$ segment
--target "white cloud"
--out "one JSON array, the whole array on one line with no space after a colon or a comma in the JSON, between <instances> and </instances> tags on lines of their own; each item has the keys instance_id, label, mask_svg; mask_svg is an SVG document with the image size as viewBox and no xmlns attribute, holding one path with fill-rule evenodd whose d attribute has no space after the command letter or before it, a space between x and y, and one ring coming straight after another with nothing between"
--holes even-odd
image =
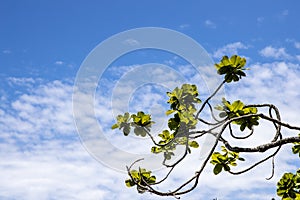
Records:
<instances>
[{"instance_id":1,"label":"white cloud","mask_svg":"<svg viewBox=\"0 0 300 200\"><path fill-rule=\"evenodd\" d=\"M54 63L57 65L63 65L65 63L63 61L59 60Z\"/></svg>"},{"instance_id":2,"label":"white cloud","mask_svg":"<svg viewBox=\"0 0 300 200\"><path fill-rule=\"evenodd\" d=\"M300 42L296 41L298 40L287 38L285 41L289 43L292 43L293 44L295 48L300 49Z\"/></svg>"},{"instance_id":3,"label":"white cloud","mask_svg":"<svg viewBox=\"0 0 300 200\"><path fill-rule=\"evenodd\" d=\"M281 16L285 16L289 15L289 10L286 9L281 12Z\"/></svg>"},{"instance_id":4,"label":"white cloud","mask_svg":"<svg viewBox=\"0 0 300 200\"><path fill-rule=\"evenodd\" d=\"M8 54L12 53L12 51L7 49L5 50L3 50L2 53L4 54Z\"/></svg>"},{"instance_id":5,"label":"white cloud","mask_svg":"<svg viewBox=\"0 0 300 200\"><path fill-rule=\"evenodd\" d=\"M295 48L300 49L300 42L294 42L294 44Z\"/></svg>"},{"instance_id":6,"label":"white cloud","mask_svg":"<svg viewBox=\"0 0 300 200\"><path fill-rule=\"evenodd\" d=\"M130 46L139 46L140 44L140 42L138 40L131 38L127 39L123 42L123 43Z\"/></svg>"},{"instance_id":7,"label":"white cloud","mask_svg":"<svg viewBox=\"0 0 300 200\"><path fill-rule=\"evenodd\" d=\"M263 17L257 17L256 21L257 19L257 23L262 24L260 23L264 22L265 18Z\"/></svg>"},{"instance_id":8,"label":"white cloud","mask_svg":"<svg viewBox=\"0 0 300 200\"><path fill-rule=\"evenodd\" d=\"M248 46L247 46L241 42L234 42L236 43L231 43L224 46L218 49L213 53L213 57L218 58L218 59L222 58L222 56L226 55L230 56L236 54L238 54L238 49L248 49Z\"/></svg>"},{"instance_id":9,"label":"white cloud","mask_svg":"<svg viewBox=\"0 0 300 200\"><path fill-rule=\"evenodd\" d=\"M204 24L206 25L204 26L208 26L207 27L215 29L216 27L216 25L213 21L209 20L205 20Z\"/></svg>"},{"instance_id":10,"label":"white cloud","mask_svg":"<svg viewBox=\"0 0 300 200\"><path fill-rule=\"evenodd\" d=\"M268 46L259 51L260 55L264 57L270 58L281 59L289 59L292 57L287 53L285 48L275 48L271 46Z\"/></svg>"},{"instance_id":11,"label":"white cloud","mask_svg":"<svg viewBox=\"0 0 300 200\"><path fill-rule=\"evenodd\" d=\"M186 29L190 27L190 25L188 24L182 24L178 27L181 29Z\"/></svg>"},{"instance_id":12,"label":"white cloud","mask_svg":"<svg viewBox=\"0 0 300 200\"><path fill-rule=\"evenodd\" d=\"M149 194L139 195L134 188L127 189L124 184L127 175L108 168L95 161L84 149L78 138L73 121L72 100L73 86L71 82L63 81L55 81L44 83L35 79L9 78L11 86L30 82L30 90L25 90L11 102L9 108L0 109L0 150L0 155L4 162L0 163L1 186L0 198L5 199L9 198L30 200L43 199L128 199L174 199L172 198L160 198ZM298 87L300 80L299 65L285 62L276 62L272 63L257 63L250 66L251 70L247 72L247 77L242 79L238 84L229 84L226 88L228 100L238 98L247 103L261 103L268 102L277 104L282 113L282 119L292 124L296 124L298 117L296 111L300 106ZM201 177L199 186L191 193L183 197L187 199L232 199L237 190L247 192L239 192L235 199L259 199L259 195L252 194L255 190L263 188L263 192L257 193L269 199L276 196L275 192L276 182L285 170L295 170L295 166L289 162L293 157L288 149L284 148L281 154L276 157L276 163L275 178L268 182L264 179L270 174L271 166L269 162L241 176L230 176L224 173L215 177L212 173L212 166L208 165ZM176 170L174 175L161 189L175 188L182 181L193 175L201 163L199 152L193 149L192 155ZM95 112L100 121L109 126L112 119L110 115L111 96L115 81L107 80L110 84L104 88L105 92L100 91L96 95ZM137 109L146 109L165 100L159 94L159 90L147 85L145 87L135 90L136 97L132 96L133 100L142 104ZM110 132L105 126L106 136L111 138L115 146L120 146L139 153L145 149L144 140L138 143L142 146L136 145L137 138L124 138L120 132ZM246 143L239 143L249 146L265 141L270 138L271 128L267 125L261 129L256 129L262 132ZM163 69L157 69L147 73L156 79L162 81L167 80L171 82L177 77L171 70L167 75ZM196 76L193 70L187 66L180 66L179 69L184 76L189 76L194 82L201 80L201 76ZM248 48L240 42L223 47L222 52L228 51L235 52L238 48ZM244 167L252 163L262 154L248 157L248 161L238 165ZM133 86L129 81L117 92L131 91ZM107 151L107 157L113 157L113 153L100 147L98 151ZM124 69L117 79L133 70L130 66L130 71ZM204 85L198 88L203 95ZM162 170L154 173L162 174ZM149 109L156 113L156 109ZM230 182L223 182L230 178ZM179 83L174 81L173 86ZM111 73L115 73L112 68Z\"/></svg>"},{"instance_id":13,"label":"white cloud","mask_svg":"<svg viewBox=\"0 0 300 200\"><path fill-rule=\"evenodd\" d=\"M73 88L72 83L59 81L54 81L43 84L34 86L28 90L23 90L24 93L15 98L10 107L1 109L0 116L0 155L3 161L0 164L0 174L2 178L0 181L1 188L0 193L0 199L22 199L26 200L49 199L96 199L132 199L136 197L135 190L126 190L124 182L126 175L103 166L92 158L83 147L79 140L73 120L72 105L72 92ZM14 83L19 84L22 79L10 78Z\"/></svg>"},{"instance_id":14,"label":"white cloud","mask_svg":"<svg viewBox=\"0 0 300 200\"><path fill-rule=\"evenodd\" d=\"M10 78L7 78L8 83L11 85L23 86L27 86L28 88L28 86L33 84L36 83L37 80L36 80L32 78L27 78L21 77L23 78L12 77L8 77Z\"/></svg>"},{"instance_id":15,"label":"white cloud","mask_svg":"<svg viewBox=\"0 0 300 200\"><path fill-rule=\"evenodd\" d=\"M229 101L233 101L239 99L248 104L257 104L270 103L276 105L280 111L282 120L287 123L300 126L296 110L300 107L300 94L298 89L300 82L300 68L299 64L287 62L274 62L270 63L258 63L247 66L251 69L247 72L247 77L243 78L237 83L231 83L226 86L226 97ZM275 194L275 188L276 182L284 172L288 171L295 172L300 163L297 160L297 156L291 153L291 146L287 146L282 149L281 150L280 154L276 156L275 169L275 176L272 180L273 187L273 193ZM271 137L274 135L275 131L271 123L264 123L260 121L261 127L255 129L256 133L251 140L247 140L246 143L238 141L237 145L251 146L255 144L262 144L265 142L270 141ZM259 167L253 170L257 177L247 177L245 180L252 182L251 178L258 180L260 180L258 177L266 176L271 173L270 172L271 167L269 161L264 167ZM297 135L299 132L283 129L282 133L284 137ZM256 170L263 171L261 175L258 175ZM259 109L259 113L263 111L263 109ZM265 186L271 183L265 182ZM246 198L252 199L250 196ZM267 110L264 111L267 115ZM269 189L272 188L270 184ZM294 161L288 161L289 159Z\"/></svg>"}]
</instances>

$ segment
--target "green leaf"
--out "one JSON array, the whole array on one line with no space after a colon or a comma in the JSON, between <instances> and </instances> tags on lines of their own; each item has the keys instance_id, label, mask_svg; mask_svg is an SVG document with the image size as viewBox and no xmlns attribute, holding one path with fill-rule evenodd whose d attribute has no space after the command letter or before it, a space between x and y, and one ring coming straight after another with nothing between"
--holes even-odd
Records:
<instances>
[{"instance_id":1,"label":"green leaf","mask_svg":"<svg viewBox=\"0 0 300 200\"><path fill-rule=\"evenodd\" d=\"M246 74L242 71L237 71L237 73L236 74L240 76L246 76Z\"/></svg>"},{"instance_id":2,"label":"green leaf","mask_svg":"<svg viewBox=\"0 0 300 200\"><path fill-rule=\"evenodd\" d=\"M195 141L189 141L189 143L188 143L190 147L197 148L199 147L199 144Z\"/></svg>"},{"instance_id":3,"label":"green leaf","mask_svg":"<svg viewBox=\"0 0 300 200\"><path fill-rule=\"evenodd\" d=\"M112 125L111 129L115 129L119 127L119 125L117 124L113 124L115 125Z\"/></svg>"},{"instance_id":4,"label":"green leaf","mask_svg":"<svg viewBox=\"0 0 300 200\"><path fill-rule=\"evenodd\" d=\"M300 143L295 143L296 145L292 147L292 152L295 154L299 154L300 157Z\"/></svg>"},{"instance_id":5,"label":"green leaf","mask_svg":"<svg viewBox=\"0 0 300 200\"><path fill-rule=\"evenodd\" d=\"M172 156L176 155L172 152L164 152L164 157L166 160L170 160Z\"/></svg>"},{"instance_id":6,"label":"green leaf","mask_svg":"<svg viewBox=\"0 0 300 200\"><path fill-rule=\"evenodd\" d=\"M221 112L220 114L219 112L219 117L222 118L224 118L228 116L226 112Z\"/></svg>"},{"instance_id":7,"label":"green leaf","mask_svg":"<svg viewBox=\"0 0 300 200\"><path fill-rule=\"evenodd\" d=\"M220 111L224 111L224 107L220 105L218 105L214 107L215 109Z\"/></svg>"},{"instance_id":8,"label":"green leaf","mask_svg":"<svg viewBox=\"0 0 300 200\"><path fill-rule=\"evenodd\" d=\"M157 153L155 154L160 153L162 152L162 148L158 147L155 147L155 146L151 148L151 152L153 153Z\"/></svg>"},{"instance_id":9,"label":"green leaf","mask_svg":"<svg viewBox=\"0 0 300 200\"><path fill-rule=\"evenodd\" d=\"M155 123L151 121L151 116L147 114L145 114L145 113L141 111L136 114L132 114L131 116L133 119L135 125L144 127L147 126L152 125L150 124Z\"/></svg>"},{"instance_id":10,"label":"green leaf","mask_svg":"<svg viewBox=\"0 0 300 200\"><path fill-rule=\"evenodd\" d=\"M240 100L236 100L238 101L233 102L231 107L230 110L230 111L235 112L236 112L243 109L244 105Z\"/></svg>"},{"instance_id":11,"label":"green leaf","mask_svg":"<svg viewBox=\"0 0 300 200\"><path fill-rule=\"evenodd\" d=\"M119 127L123 127L123 134L126 136L128 136L130 132L131 129L129 124L125 123L121 123L123 124Z\"/></svg>"},{"instance_id":12,"label":"green leaf","mask_svg":"<svg viewBox=\"0 0 300 200\"><path fill-rule=\"evenodd\" d=\"M240 130L243 131L244 131L247 125L248 124L244 123L240 125Z\"/></svg>"},{"instance_id":13,"label":"green leaf","mask_svg":"<svg viewBox=\"0 0 300 200\"><path fill-rule=\"evenodd\" d=\"M166 110L166 115L169 115L175 112L177 110L168 110L167 112Z\"/></svg>"},{"instance_id":14,"label":"green leaf","mask_svg":"<svg viewBox=\"0 0 300 200\"><path fill-rule=\"evenodd\" d=\"M125 179L125 183L127 187L131 187L135 185L135 184L131 179L127 179L126 181Z\"/></svg>"},{"instance_id":15,"label":"green leaf","mask_svg":"<svg viewBox=\"0 0 300 200\"><path fill-rule=\"evenodd\" d=\"M150 184L154 184L156 181L156 177L154 176L152 176L146 181Z\"/></svg>"},{"instance_id":16,"label":"green leaf","mask_svg":"<svg viewBox=\"0 0 300 200\"><path fill-rule=\"evenodd\" d=\"M137 179L141 178L140 177L139 172L136 170L131 170L130 173L132 177L132 178Z\"/></svg>"},{"instance_id":17,"label":"green leaf","mask_svg":"<svg viewBox=\"0 0 300 200\"><path fill-rule=\"evenodd\" d=\"M130 125L129 120L130 122L130 116L128 112L127 112L125 113L123 114L125 115L119 115L115 118L117 118L117 123L115 124L111 127L112 129L119 128L120 130L123 129L123 132L126 137L130 132Z\"/></svg>"},{"instance_id":18,"label":"green leaf","mask_svg":"<svg viewBox=\"0 0 300 200\"><path fill-rule=\"evenodd\" d=\"M230 167L229 166L225 164L224 166L223 166L225 171L230 171Z\"/></svg>"},{"instance_id":19,"label":"green leaf","mask_svg":"<svg viewBox=\"0 0 300 200\"><path fill-rule=\"evenodd\" d=\"M171 130L175 130L179 128L180 120L179 115L178 117L178 113L174 115L174 118L170 118L168 121L168 126L170 129Z\"/></svg>"},{"instance_id":20,"label":"green leaf","mask_svg":"<svg viewBox=\"0 0 300 200\"><path fill-rule=\"evenodd\" d=\"M219 174L222 170L223 166L220 164L216 164L213 170L213 172L215 175Z\"/></svg>"},{"instance_id":21,"label":"green leaf","mask_svg":"<svg viewBox=\"0 0 300 200\"><path fill-rule=\"evenodd\" d=\"M245 159L240 157L239 156L238 160L243 161L245 161Z\"/></svg>"},{"instance_id":22,"label":"green leaf","mask_svg":"<svg viewBox=\"0 0 300 200\"><path fill-rule=\"evenodd\" d=\"M138 136L140 136L145 137L147 134L146 130L142 127L135 127L134 129L134 133Z\"/></svg>"}]
</instances>

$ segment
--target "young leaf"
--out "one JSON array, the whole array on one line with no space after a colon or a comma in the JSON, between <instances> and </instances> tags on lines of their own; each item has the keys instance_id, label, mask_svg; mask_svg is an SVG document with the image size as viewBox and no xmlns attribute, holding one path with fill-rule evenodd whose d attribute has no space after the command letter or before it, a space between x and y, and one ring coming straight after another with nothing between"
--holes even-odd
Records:
<instances>
[{"instance_id":1,"label":"young leaf","mask_svg":"<svg viewBox=\"0 0 300 200\"><path fill-rule=\"evenodd\" d=\"M219 174L222 170L223 166L220 164L216 164L213 170L213 172L215 175Z\"/></svg>"},{"instance_id":2,"label":"young leaf","mask_svg":"<svg viewBox=\"0 0 300 200\"><path fill-rule=\"evenodd\" d=\"M117 124L113 124L115 125L112 125L111 129L115 129L119 127L119 125Z\"/></svg>"},{"instance_id":3,"label":"young leaf","mask_svg":"<svg viewBox=\"0 0 300 200\"><path fill-rule=\"evenodd\" d=\"M135 185L135 184L131 179L127 179L126 181L125 179L125 183L127 187L131 187Z\"/></svg>"},{"instance_id":4,"label":"young leaf","mask_svg":"<svg viewBox=\"0 0 300 200\"><path fill-rule=\"evenodd\" d=\"M166 115L169 115L175 112L177 110L168 110L167 112L166 110Z\"/></svg>"},{"instance_id":5,"label":"young leaf","mask_svg":"<svg viewBox=\"0 0 300 200\"><path fill-rule=\"evenodd\" d=\"M199 147L199 144L195 141L189 141L189 143L188 143L190 147L197 148Z\"/></svg>"}]
</instances>

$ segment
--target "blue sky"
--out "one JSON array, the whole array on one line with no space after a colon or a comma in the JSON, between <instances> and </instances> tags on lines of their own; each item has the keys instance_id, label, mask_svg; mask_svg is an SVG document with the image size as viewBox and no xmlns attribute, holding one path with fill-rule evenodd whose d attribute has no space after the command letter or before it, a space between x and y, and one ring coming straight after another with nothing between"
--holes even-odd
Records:
<instances>
[{"instance_id":1,"label":"blue sky","mask_svg":"<svg viewBox=\"0 0 300 200\"><path fill-rule=\"evenodd\" d=\"M131 29L145 27L159 27L171 29L185 34L201 44L215 63L224 55L239 54L247 58L247 64L251 69L246 77L239 85L233 84L225 88L226 97L233 100L237 98L249 103L274 103L280 108L284 121L294 124L299 124L297 113L300 107L300 41L299 14L300 2L295 0L279 1L216 1L140 1L32 1L0 0L0 156L2 160L0 164L0 199L52 199L154 199L152 195L141 196L133 189L127 189L124 184L126 174L115 170L106 163L93 158L84 147L78 135L73 117L72 98L76 75L86 57L101 42L116 34ZM166 87L146 85L134 89L125 75L148 63L161 63L175 70L167 74L163 74L157 69L149 73L156 77L156 81L177 83L172 78L179 74L193 82L205 87L205 83L195 73L186 61L175 55L160 51L148 49L127 54L114 61L106 70L95 95L95 112L109 141L115 146L131 153L147 153L148 149L135 145L136 141L150 145L149 140L138 140L134 137L129 138L126 144L121 134L108 130L114 120L108 113L122 110L117 98L113 99L113 94L117 96L135 89L128 104L131 110L145 109L160 115L159 111L166 98L164 95ZM192 194L187 195L183 199L255 199L270 199L275 196L275 184L285 170L293 171L299 167L300 162L294 159L288 146L276 159L278 164L275 170L275 177L270 181L265 181L271 172L270 161L255 171L238 177L223 175L215 177L209 170L205 173L199 186ZM185 168L193 170L192 166L183 166L164 187L169 188L189 175ZM246 144L254 144L258 141L268 140L268 134L260 134ZM126 84L119 88L114 88L120 80L126 80ZM271 128L266 125L260 132L271 132ZM261 155L249 156L251 162ZM296 133L285 131L286 135ZM196 154L189 159L195 158L199 159ZM111 102L117 107L112 109ZM124 161L124 167L130 163ZM199 93L207 94L206 90ZM226 184L219 185L220 181ZM229 177L231 182L227 183Z\"/></svg>"}]
</instances>

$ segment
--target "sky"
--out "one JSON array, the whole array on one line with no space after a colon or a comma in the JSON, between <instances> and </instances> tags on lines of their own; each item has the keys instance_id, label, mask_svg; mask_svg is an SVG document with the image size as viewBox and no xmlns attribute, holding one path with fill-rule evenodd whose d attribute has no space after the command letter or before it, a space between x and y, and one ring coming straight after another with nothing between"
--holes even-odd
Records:
<instances>
[{"instance_id":1,"label":"sky","mask_svg":"<svg viewBox=\"0 0 300 200\"><path fill-rule=\"evenodd\" d=\"M132 136L125 138L120 131L110 129L115 117L123 111L135 112L142 110L152 113L153 118L157 123L152 132L158 132L166 126L166 117L164 113L167 98L165 93L184 82L198 84L201 99L207 97L221 79L216 73L213 64L217 62L225 55L238 54L247 58L247 76L237 83L225 85L220 95L232 101L239 99L248 104L259 103L273 103L280 109L282 120L291 124L300 125L297 111L300 107L300 33L299 14L300 2L295 0L263 1L223 1L219 0L203 1L138 1L134 0L122 1L104 1L82 0L74 1L0 0L0 158L0 199L7 200L21 199L28 200L84 199L93 200L128 199L175 199L171 197L159 197L149 194L138 194L134 188L126 188L124 181L127 177L124 168L137 158L145 157L145 165L153 166L158 175L163 174L158 158L153 158L150 153L151 143L149 139ZM239 176L234 176L224 173L215 177L212 172L212 166L208 165L201 177L198 187L192 192L181 199L212 199L217 198L222 200L257 199L279 199L276 195L276 183L285 171L295 172L300 166L299 160L291 152L291 146L286 146L276 157L274 178L268 181L264 179L271 175L271 161L266 162L252 171ZM101 54L97 51L114 38L119 38L129 30L150 30L144 27L151 27L157 30L172 30L174 34L185 35L183 40L175 40L172 47L182 53L166 52L163 48L153 49L135 49L143 45L140 35L134 34L118 45L112 45ZM174 188L193 174L200 166L202 159L200 152L194 149L192 154L187 159L161 188L167 190ZM263 122L261 127L256 129L257 133L247 141L232 141L240 145L257 145L270 140L274 131L271 125ZM193 68L192 63L196 60L188 60L184 55L188 57L199 50L186 48L187 37L201 46L199 54L204 66ZM245 156L247 162L238 165L242 169L262 157L261 153ZM112 54L119 54L115 59L109 60L109 65L101 65ZM124 54L118 53L123 46L135 50ZM284 137L298 134L293 131L283 130ZM153 37L153 32L144 32L145 39ZM162 46L172 37L160 40Z\"/></svg>"}]
</instances>

